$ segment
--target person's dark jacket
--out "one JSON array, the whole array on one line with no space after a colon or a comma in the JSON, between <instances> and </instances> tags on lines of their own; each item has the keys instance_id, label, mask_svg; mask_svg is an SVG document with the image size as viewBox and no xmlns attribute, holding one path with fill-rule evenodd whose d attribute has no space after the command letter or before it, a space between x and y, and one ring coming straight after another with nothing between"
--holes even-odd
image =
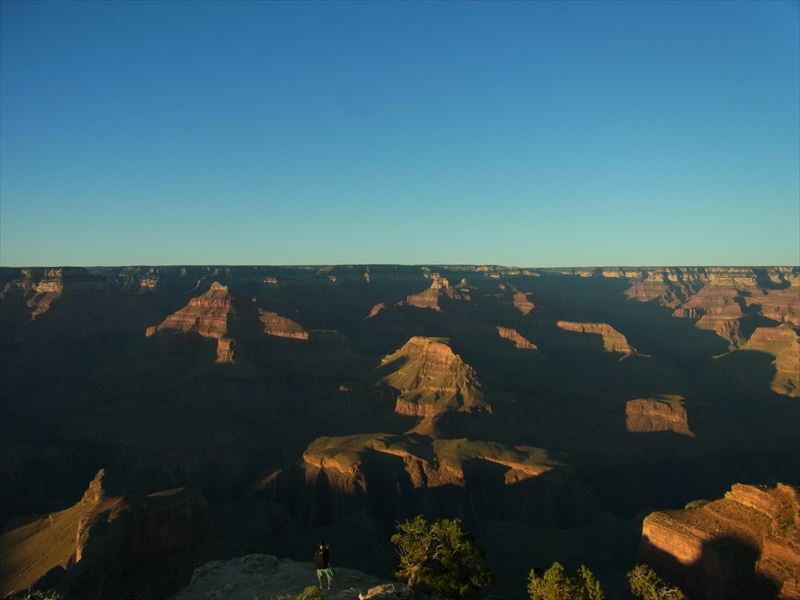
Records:
<instances>
[{"instance_id":1,"label":"person's dark jacket","mask_svg":"<svg viewBox=\"0 0 800 600\"><path fill-rule=\"evenodd\" d=\"M323 569L329 567L329 557L330 555L328 547L323 547L317 549L314 555L314 562L317 569Z\"/></svg>"}]
</instances>

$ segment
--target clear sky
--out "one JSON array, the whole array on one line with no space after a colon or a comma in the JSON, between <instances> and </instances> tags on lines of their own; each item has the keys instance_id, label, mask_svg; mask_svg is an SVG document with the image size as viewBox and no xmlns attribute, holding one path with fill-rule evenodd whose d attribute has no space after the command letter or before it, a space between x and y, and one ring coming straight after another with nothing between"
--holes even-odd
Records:
<instances>
[{"instance_id":1,"label":"clear sky","mask_svg":"<svg viewBox=\"0 0 800 600\"><path fill-rule=\"evenodd\" d=\"M492 263L534 266L705 264L800 264L800 2L409 2L403 3L17 2L0 1L0 265L407 263Z\"/></svg>"}]
</instances>

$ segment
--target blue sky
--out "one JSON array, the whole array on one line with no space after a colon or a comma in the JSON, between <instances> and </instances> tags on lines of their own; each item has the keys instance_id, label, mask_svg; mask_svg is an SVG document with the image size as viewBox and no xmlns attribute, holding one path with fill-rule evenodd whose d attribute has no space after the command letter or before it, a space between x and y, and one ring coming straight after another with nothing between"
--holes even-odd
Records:
<instances>
[{"instance_id":1,"label":"blue sky","mask_svg":"<svg viewBox=\"0 0 800 600\"><path fill-rule=\"evenodd\" d=\"M490 2L218 3L14 2L0 2L0 265L411 263L491 263L525 265L800 264L800 2Z\"/></svg>"}]
</instances>

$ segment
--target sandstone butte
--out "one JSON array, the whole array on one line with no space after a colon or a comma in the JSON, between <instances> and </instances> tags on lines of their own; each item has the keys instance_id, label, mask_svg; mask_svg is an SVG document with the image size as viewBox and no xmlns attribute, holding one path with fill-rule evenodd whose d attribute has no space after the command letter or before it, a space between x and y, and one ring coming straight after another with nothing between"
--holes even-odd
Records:
<instances>
[{"instance_id":1,"label":"sandstone butte","mask_svg":"<svg viewBox=\"0 0 800 600\"><path fill-rule=\"evenodd\" d=\"M605 352L620 353L626 356L638 355L636 349L630 346L625 336L611 326L605 323L574 322L566 321L557 321L557 326L562 329L567 331L592 334L602 336L603 343Z\"/></svg>"},{"instance_id":2,"label":"sandstone butte","mask_svg":"<svg viewBox=\"0 0 800 600\"><path fill-rule=\"evenodd\" d=\"M626 428L628 432L643 433L669 431L688 436L695 437L688 424L688 417L683 397L679 395L662 395L657 397L634 399L627 402L625 407L626 417Z\"/></svg>"},{"instance_id":3,"label":"sandstone butte","mask_svg":"<svg viewBox=\"0 0 800 600\"><path fill-rule=\"evenodd\" d=\"M170 315L158 325L147 328L146 333L148 337L156 334L161 331L172 330L187 333L194 333L217 340L217 363L228 363L233 361L233 345L227 336L229 328L229 321L235 316L236 312L232 305L233 299L228 287L214 281L207 292L197 297L191 298L187 306Z\"/></svg>"},{"instance_id":4,"label":"sandstone butte","mask_svg":"<svg viewBox=\"0 0 800 600\"><path fill-rule=\"evenodd\" d=\"M499 465L507 469L504 480L507 485L538 476L556 469L567 470L566 465L547 450L526 446L506 446L495 442L479 441L464 439L431 439L424 436L400 434L370 434L319 438L310 444L303 454L303 462L318 469L333 470L366 492L366 482L364 472L365 462L376 454L401 460L414 488L429 488L450 485L463 487L465 483L464 468L466 464L477 461Z\"/></svg>"},{"instance_id":5,"label":"sandstone butte","mask_svg":"<svg viewBox=\"0 0 800 600\"><path fill-rule=\"evenodd\" d=\"M277 313L259 309L259 317L264 326L264 333L271 336L302 340L309 340L310 334L301 325L290 319L282 316Z\"/></svg>"},{"instance_id":6,"label":"sandstone butte","mask_svg":"<svg viewBox=\"0 0 800 600\"><path fill-rule=\"evenodd\" d=\"M513 295L512 303L514 307L518 310L524 315L529 314L535 307L534 303L529 300L527 293L517 291Z\"/></svg>"},{"instance_id":7,"label":"sandstone butte","mask_svg":"<svg viewBox=\"0 0 800 600\"><path fill-rule=\"evenodd\" d=\"M468 300L469 296L462 291L451 287L449 281L445 278L441 277L437 272L431 275L432 281L431 286L427 289L419 293L408 296L405 301L406 304L419 308L425 308L441 312L440 299L444 297L453 300Z\"/></svg>"},{"instance_id":8,"label":"sandstone butte","mask_svg":"<svg viewBox=\"0 0 800 600\"><path fill-rule=\"evenodd\" d=\"M384 357L380 366L390 371L380 380L398 392L395 409L397 413L425 417L448 411L475 412L491 412L491 406L484 398L480 383L473 368L464 362L460 356L453 352L445 339L414 336L395 352Z\"/></svg>"},{"instance_id":9,"label":"sandstone butte","mask_svg":"<svg viewBox=\"0 0 800 600\"><path fill-rule=\"evenodd\" d=\"M105 279L92 275L87 269L74 267L65 268L24 268L19 270L19 276L5 284L0 292L0 297L11 295L18 293L22 294L32 321L49 310L52 303L60 299L65 292L87 292L91 293L104 292L110 290L110 285Z\"/></svg>"},{"instance_id":10,"label":"sandstone butte","mask_svg":"<svg viewBox=\"0 0 800 600\"><path fill-rule=\"evenodd\" d=\"M772 355L776 359L772 362L776 372L772 382L771 389L777 393L792 397L800 397L800 337L794 329L787 323L776 327L760 327L755 330L748 341L738 350L747 351L761 351Z\"/></svg>"},{"instance_id":11,"label":"sandstone butte","mask_svg":"<svg viewBox=\"0 0 800 600\"><path fill-rule=\"evenodd\" d=\"M692 503L682 510L656 512L647 516L643 522L640 558L682 588L690 597L723 600L731 598L766 598L800 599L800 499L797 488L782 484L770 487L735 484L720 500Z\"/></svg>"},{"instance_id":12,"label":"sandstone butte","mask_svg":"<svg viewBox=\"0 0 800 600\"><path fill-rule=\"evenodd\" d=\"M125 597L141 599L172 593L187 582L193 569L211 558L216 540L211 511L201 495L185 488L159 492L146 496L118 495L108 491L106 471L100 470L88 487L81 500L71 507L27 522L0 535L0 595L27 589L37 584L64 592L66 597L113 597L117 591L128 591L136 586L137 593Z\"/></svg>"},{"instance_id":13,"label":"sandstone butte","mask_svg":"<svg viewBox=\"0 0 800 600\"><path fill-rule=\"evenodd\" d=\"M515 329L501 326L497 326L496 330L500 338L508 340L513 343L516 348L521 349L537 350L538 346L525 338Z\"/></svg>"}]
</instances>

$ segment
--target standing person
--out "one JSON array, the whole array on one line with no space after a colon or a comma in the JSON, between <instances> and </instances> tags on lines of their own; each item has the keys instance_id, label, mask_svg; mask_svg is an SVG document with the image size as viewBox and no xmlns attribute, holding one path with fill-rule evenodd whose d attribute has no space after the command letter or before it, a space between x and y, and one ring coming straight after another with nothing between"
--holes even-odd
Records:
<instances>
[{"instance_id":1,"label":"standing person","mask_svg":"<svg viewBox=\"0 0 800 600\"><path fill-rule=\"evenodd\" d=\"M327 578L327 588L329 591L332 587L333 575L330 565L330 553L329 546L324 541L320 541L319 545L314 555L314 561L320 589L323 589L322 579L323 575Z\"/></svg>"}]
</instances>

